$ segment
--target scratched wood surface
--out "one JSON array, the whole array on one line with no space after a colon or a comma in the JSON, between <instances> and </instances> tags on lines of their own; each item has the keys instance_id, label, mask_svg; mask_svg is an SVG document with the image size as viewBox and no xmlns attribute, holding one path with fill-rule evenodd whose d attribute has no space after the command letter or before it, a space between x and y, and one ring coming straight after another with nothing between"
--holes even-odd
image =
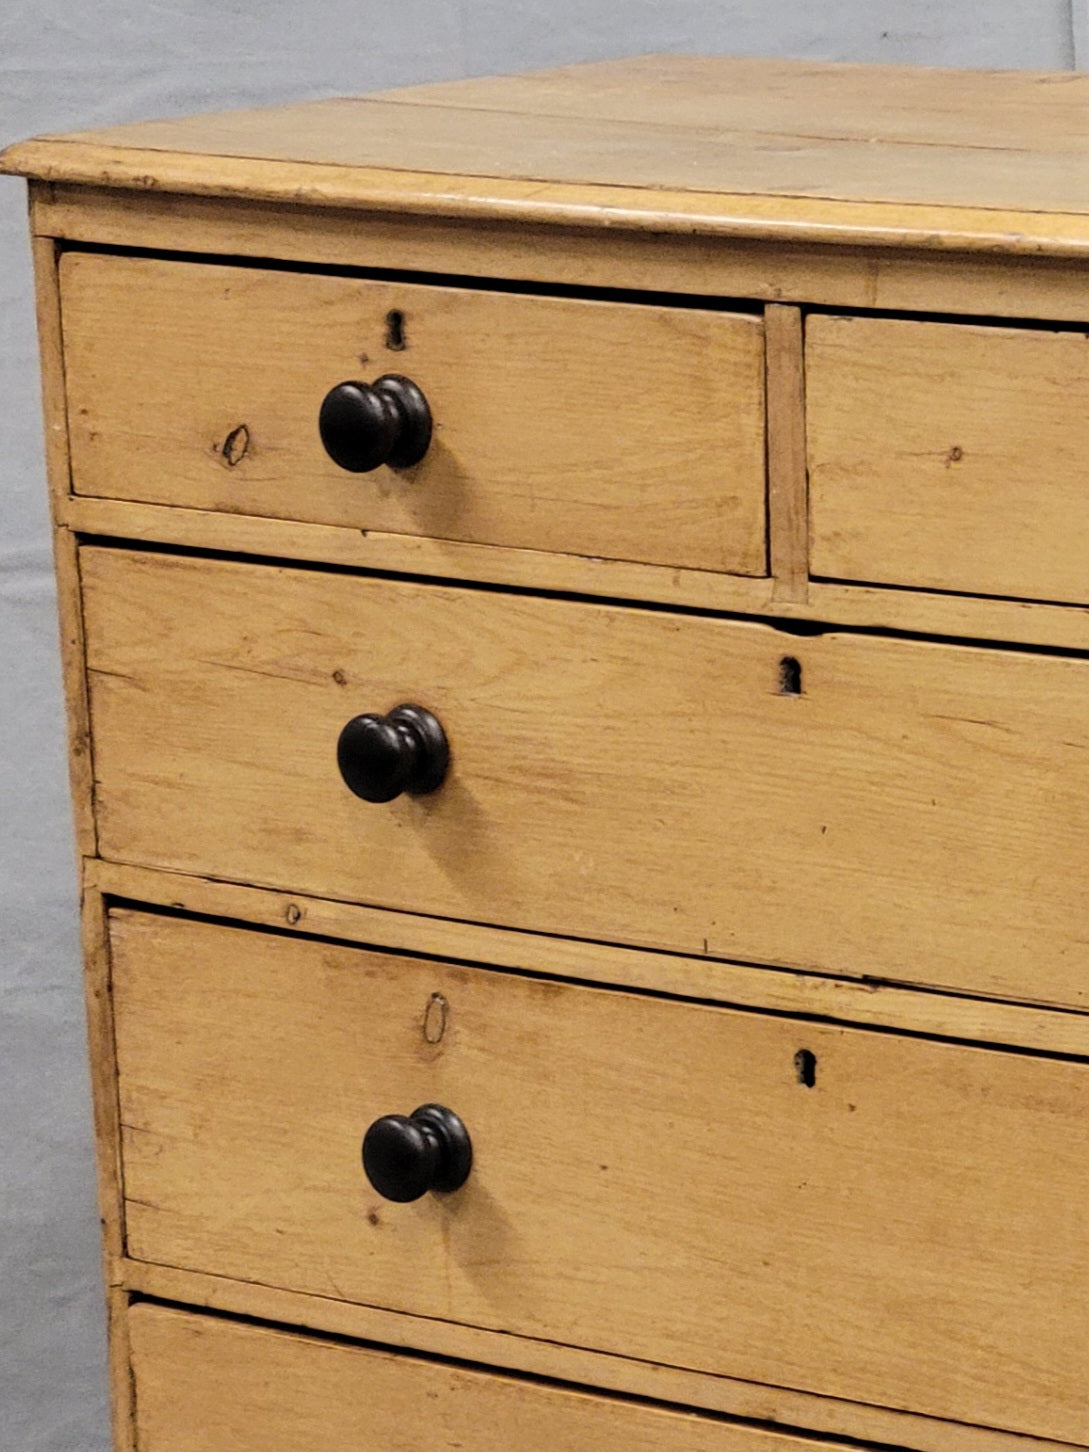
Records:
<instances>
[{"instance_id":1,"label":"scratched wood surface","mask_svg":"<svg viewBox=\"0 0 1089 1452\"><path fill-rule=\"evenodd\" d=\"M1089 77L1076 73L863 64L773 57L651 54L511 75L495 75L376 92L376 99L426 107L447 106L476 111L557 116L688 129L716 126L728 132L925 145L964 145L1019 152L1061 148L1089 156L1084 110L1089 101Z\"/></svg>"},{"instance_id":2,"label":"scratched wood surface","mask_svg":"<svg viewBox=\"0 0 1089 1452\"><path fill-rule=\"evenodd\" d=\"M75 492L487 543L760 575L766 572L763 321L759 314L530 296L155 260L67 254L60 266ZM352 474L338 467L323 450L316 421L325 392L346 378L370 382L387 372L409 375L430 401L435 430L425 458L411 469Z\"/></svg>"},{"instance_id":3,"label":"scratched wood surface","mask_svg":"<svg viewBox=\"0 0 1089 1452\"><path fill-rule=\"evenodd\" d=\"M496 1374L194 1315L156 1305L137 1305L130 1315L141 1446L180 1452L311 1452L316 1445L328 1452L416 1452L425 1447L440 1452L469 1448L482 1452L736 1452L830 1452L834 1444L696 1416L684 1412Z\"/></svg>"},{"instance_id":4,"label":"scratched wood surface","mask_svg":"<svg viewBox=\"0 0 1089 1452\"><path fill-rule=\"evenodd\" d=\"M765 311L766 388L767 404L768 537L770 572L774 579L775 598L804 603L807 599L809 568L808 480L806 463L803 318L800 308L773 303Z\"/></svg>"},{"instance_id":5,"label":"scratched wood surface","mask_svg":"<svg viewBox=\"0 0 1089 1452\"><path fill-rule=\"evenodd\" d=\"M856 976L864 974L1000 997L1085 1006L1089 992L1080 953L1089 880L1082 844L1089 787L1089 660L831 632L802 641L766 625L280 567L90 547L82 551L100 851L118 860L474 921ZM336 772L335 741L348 718L406 701L434 709L450 735L453 769L440 791L375 807L352 796ZM783 658L798 660L802 693L782 693Z\"/></svg>"},{"instance_id":6,"label":"scratched wood surface","mask_svg":"<svg viewBox=\"0 0 1089 1452\"><path fill-rule=\"evenodd\" d=\"M95 859L84 864L88 892L286 931L314 934L356 943L627 988L664 992L675 996L872 1027L877 1026L1004 1047L1015 1047L1089 1059L1089 1015L931 991L892 983L808 974L653 951L640 951L565 937L544 935L314 897L296 891L283 892Z\"/></svg>"},{"instance_id":7,"label":"scratched wood surface","mask_svg":"<svg viewBox=\"0 0 1089 1452\"><path fill-rule=\"evenodd\" d=\"M995 212L960 220L977 241L973 252L950 251L949 217L918 208L867 242L855 217L850 248L837 243L833 214L811 217L812 226L797 219L776 238L762 235L759 199L750 199L751 216L724 215L695 231L690 213L659 210L645 229L628 228L600 208L579 225L535 215L481 214L478 226L440 210L402 209L403 195L389 196L389 209L369 212L334 206L309 211L303 228L293 202L194 194L184 195L32 182L32 224L35 234L64 241L345 267L403 268L407 257L421 271L452 275L634 289L780 302L804 302L846 308L874 308L1084 320L1087 263L1078 256L1079 219L1052 214L1012 221ZM622 189L612 189L618 209L629 203ZM1041 229L1046 231L1053 256L1042 252ZM1008 223L1028 230L1004 231Z\"/></svg>"},{"instance_id":8,"label":"scratched wood surface","mask_svg":"<svg viewBox=\"0 0 1089 1452\"><path fill-rule=\"evenodd\" d=\"M144 1446L359 1444L359 1390L408 1419L408 1446L440 1435L427 1407L464 1405L494 1446L527 1446L527 1418L550 1446L754 1446L772 1435L598 1398L137 1306L142 1294L528 1371L926 1452L1089 1443L1084 1374L1089 1361L1085 1027L1084 1011L1089 677L1080 444L1081 335L926 321L813 319L804 367L801 307L1084 322L1089 233L1088 79L647 56L618 63L32 141L0 159L35 178L32 211L81 843L87 859L85 923L118 1448L132 1445L131 1328ZM344 375L380 356L391 306L424 324L397 363L433 356L446 440L488 487L468 502L460 474L409 503L384 476L361 519L357 480L328 479L297 384L335 335ZM332 744L347 716L414 697L438 709L454 742L453 775L435 798L373 808L351 798L336 776ZM479 1161L461 1196L392 1209L364 1190L357 1145L369 1119L436 1096L471 1119ZM431 291L312 275L318 264L741 299L695 309ZM61 242L284 260L302 272L264 271L230 312L239 268L67 254L63 301L54 269ZM298 560L300 568L76 547L77 532ZM756 623L616 605L637 599L825 626L805 639ZM1081 658L877 636L904 629L1080 650ZM250 930L126 911L103 917L107 894L250 922ZM450 1013L439 1044L422 1038L423 1005L440 990ZM606 606L506 593L499 586L608 595ZM508 365L493 373L467 343L482 327ZM426 575L488 588L363 578L360 568ZM462 429L482 378L496 410ZM81 603L89 626L90 716L83 686ZM771 527L763 519L765 378ZM800 1048L815 1054L815 1086L798 1082Z\"/></svg>"},{"instance_id":9,"label":"scratched wood surface","mask_svg":"<svg viewBox=\"0 0 1089 1452\"><path fill-rule=\"evenodd\" d=\"M120 910L111 925L129 1253L135 1258L944 1417L1080 1442L1089 1432L1082 1386L1089 1353L1089 1304L1070 1290L1089 1280L1089 1231L1075 1207L1089 1194L1089 1066L719 1009ZM359 1141L373 1119L430 1101L454 1108L473 1135L474 1167L463 1190L398 1206L383 1202L363 1179Z\"/></svg>"},{"instance_id":10,"label":"scratched wood surface","mask_svg":"<svg viewBox=\"0 0 1089 1452\"><path fill-rule=\"evenodd\" d=\"M0 166L48 181L282 200L319 207L346 206L494 218L502 216L661 230L665 226L901 246L909 233L923 246L1084 252L1089 246L1089 183L1082 121L1089 81L1071 74L961 72L705 58L647 57L495 84L472 82L392 95L338 99L38 138L9 149Z\"/></svg>"},{"instance_id":11,"label":"scratched wood surface","mask_svg":"<svg viewBox=\"0 0 1089 1452\"><path fill-rule=\"evenodd\" d=\"M773 578L730 575L601 558L520 550L346 528L88 497L70 497L63 508L69 529L88 535L202 550L224 550L253 556L526 588L782 619L786 623L835 624L879 630L890 629L978 641L1011 642L1089 652L1089 608L810 580L805 601L790 599ZM794 533L801 510L790 516L779 515L779 523L791 522L794 556L783 551L776 563L781 564L805 551L805 542ZM783 474L803 486L784 498L805 502L802 476Z\"/></svg>"},{"instance_id":12,"label":"scratched wood surface","mask_svg":"<svg viewBox=\"0 0 1089 1452\"><path fill-rule=\"evenodd\" d=\"M297 1328L308 1328L393 1349L435 1354L452 1360L525 1372L529 1375L720 1414L754 1423L806 1429L833 1439L850 1438L889 1447L909 1447L922 1452L1065 1452L1072 1444L807 1393L581 1349L527 1337L517 1337L445 1320L403 1315L374 1307L129 1259L125 1264L126 1283L141 1300L147 1297Z\"/></svg>"}]
</instances>

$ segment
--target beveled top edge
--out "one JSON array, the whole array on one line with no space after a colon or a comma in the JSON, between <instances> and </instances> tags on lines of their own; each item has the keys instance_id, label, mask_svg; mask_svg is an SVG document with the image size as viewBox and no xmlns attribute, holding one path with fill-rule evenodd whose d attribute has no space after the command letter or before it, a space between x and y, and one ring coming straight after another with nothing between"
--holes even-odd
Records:
<instances>
[{"instance_id":1,"label":"beveled top edge","mask_svg":"<svg viewBox=\"0 0 1089 1452\"><path fill-rule=\"evenodd\" d=\"M717 57L644 56L615 61L259 109L226 112L30 139L0 153L0 169L48 182L326 207L658 231L928 248L1081 256L1089 247L1089 74L969 71Z\"/></svg>"}]
</instances>

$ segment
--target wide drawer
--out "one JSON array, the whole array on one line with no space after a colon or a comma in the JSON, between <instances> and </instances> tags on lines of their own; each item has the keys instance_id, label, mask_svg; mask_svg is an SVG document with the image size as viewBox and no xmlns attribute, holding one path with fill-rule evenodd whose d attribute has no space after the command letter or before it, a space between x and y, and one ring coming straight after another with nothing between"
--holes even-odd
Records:
<instances>
[{"instance_id":1,"label":"wide drawer","mask_svg":"<svg viewBox=\"0 0 1089 1452\"><path fill-rule=\"evenodd\" d=\"M1089 342L1085 333L914 320L814 315L806 324L806 396L811 505L811 568L814 575L838 579L1060 602L1089 603Z\"/></svg>"},{"instance_id":2,"label":"wide drawer","mask_svg":"<svg viewBox=\"0 0 1089 1452\"><path fill-rule=\"evenodd\" d=\"M455 1452L756 1452L828 1452L837 1444L729 1424L683 1412L411 1357L193 1314L151 1304L138 1304L129 1315L139 1452L354 1452Z\"/></svg>"},{"instance_id":3,"label":"wide drawer","mask_svg":"<svg viewBox=\"0 0 1089 1452\"><path fill-rule=\"evenodd\" d=\"M1089 1335L1089 1065L688 1003L123 910L110 915L128 1248L135 1258L816 1393L1081 1442L1089 1433L1084 1391ZM380 1199L364 1180L358 1151L369 1122L437 1101L462 1117L473 1139L474 1167L461 1190L397 1205Z\"/></svg>"},{"instance_id":4,"label":"wide drawer","mask_svg":"<svg viewBox=\"0 0 1089 1452\"><path fill-rule=\"evenodd\" d=\"M766 573L763 326L761 317L706 309L555 298L207 264L70 253L60 264L73 488L78 493L535 549L759 575ZM408 469L349 474L325 455L317 427L322 398L341 380L372 381L390 372L408 376L425 391L434 419L433 441L422 462Z\"/></svg>"},{"instance_id":5,"label":"wide drawer","mask_svg":"<svg viewBox=\"0 0 1089 1452\"><path fill-rule=\"evenodd\" d=\"M309 570L95 547L82 550L99 846L108 858L455 918L793 967L879 976L1002 996L1084 1005L1089 995L1089 661L844 633L798 640L764 625ZM348 719L406 702L435 711L451 740L451 772L438 792L377 805L353 797L337 773L336 740Z\"/></svg>"}]
</instances>

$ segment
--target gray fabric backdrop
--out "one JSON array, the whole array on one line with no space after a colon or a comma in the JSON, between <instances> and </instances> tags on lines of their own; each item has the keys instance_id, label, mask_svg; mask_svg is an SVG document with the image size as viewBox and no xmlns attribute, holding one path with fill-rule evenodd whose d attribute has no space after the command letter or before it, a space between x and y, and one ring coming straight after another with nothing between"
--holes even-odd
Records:
<instances>
[{"instance_id":1,"label":"gray fabric backdrop","mask_svg":"<svg viewBox=\"0 0 1089 1452\"><path fill-rule=\"evenodd\" d=\"M381 4L329 0L310 11L291 0L63 0L0 0L0 144L32 134L214 108L262 104L661 50L998 67L1061 68L1073 66L1087 0L992 0L986 5L917 0L611 0L408 0ZM100 1273L76 928L76 889L68 807L23 182L0 177L0 680L4 822L0 888L0 1445L12 1452L105 1452L108 1442Z\"/></svg>"}]
</instances>

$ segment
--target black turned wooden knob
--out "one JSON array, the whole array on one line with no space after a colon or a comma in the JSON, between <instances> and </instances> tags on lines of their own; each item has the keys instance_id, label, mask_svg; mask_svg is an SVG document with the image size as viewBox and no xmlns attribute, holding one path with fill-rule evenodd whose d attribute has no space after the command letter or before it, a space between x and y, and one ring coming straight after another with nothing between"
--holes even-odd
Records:
<instances>
[{"instance_id":1,"label":"black turned wooden knob","mask_svg":"<svg viewBox=\"0 0 1089 1452\"><path fill-rule=\"evenodd\" d=\"M337 761L342 778L352 792L365 800L378 803L391 801L403 792L419 796L436 790L444 780L449 762L449 747L442 725L432 713L416 705L403 703L384 715L369 713L356 716L345 725L340 734L337 746Z\"/></svg>"},{"instance_id":2,"label":"black turned wooden knob","mask_svg":"<svg viewBox=\"0 0 1089 1452\"><path fill-rule=\"evenodd\" d=\"M384 464L397 468L406 468L419 462L427 451L432 435L431 411L423 392L409 378L389 373L377 379L373 385L355 381L341 382L329 391L322 403L319 416L319 429L324 449L337 465L351 472L368 472Z\"/></svg>"},{"instance_id":3,"label":"black turned wooden knob","mask_svg":"<svg viewBox=\"0 0 1089 1452\"><path fill-rule=\"evenodd\" d=\"M378 1193L388 1200L403 1203L418 1199L430 1190L445 1192L456 1190L466 1181L472 1166L471 1140L463 1121L451 1110L435 1103L418 1107L410 1116L389 1115L376 1120L367 1130L362 1143L362 1161L367 1178Z\"/></svg>"}]
</instances>

